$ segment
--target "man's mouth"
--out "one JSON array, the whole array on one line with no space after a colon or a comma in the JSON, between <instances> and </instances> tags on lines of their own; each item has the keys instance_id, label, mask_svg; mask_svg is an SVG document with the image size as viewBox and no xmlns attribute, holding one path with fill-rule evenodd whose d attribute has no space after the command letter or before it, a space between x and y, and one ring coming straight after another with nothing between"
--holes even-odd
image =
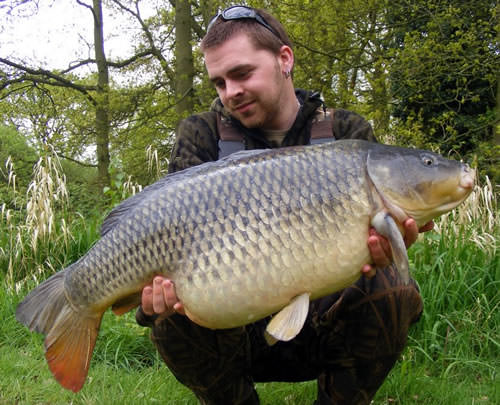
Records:
<instances>
[{"instance_id":1,"label":"man's mouth","mask_svg":"<svg viewBox=\"0 0 500 405\"><path fill-rule=\"evenodd\" d=\"M233 108L233 110L238 112L239 113L244 113L248 111L254 103L253 101L249 101L251 102L247 102L239 104Z\"/></svg>"}]
</instances>

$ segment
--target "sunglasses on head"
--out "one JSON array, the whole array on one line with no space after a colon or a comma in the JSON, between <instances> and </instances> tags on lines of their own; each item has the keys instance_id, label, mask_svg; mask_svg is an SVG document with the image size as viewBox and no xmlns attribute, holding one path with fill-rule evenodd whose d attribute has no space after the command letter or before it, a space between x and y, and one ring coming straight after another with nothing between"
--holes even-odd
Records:
<instances>
[{"instance_id":1,"label":"sunglasses on head","mask_svg":"<svg viewBox=\"0 0 500 405\"><path fill-rule=\"evenodd\" d=\"M215 22L219 17L226 21L232 20L247 19L252 19L259 23L273 33L276 37L280 39L280 37L278 34L265 20L256 10L249 7L243 6L231 6L220 12L212 18L207 27L207 32L209 31Z\"/></svg>"}]
</instances>

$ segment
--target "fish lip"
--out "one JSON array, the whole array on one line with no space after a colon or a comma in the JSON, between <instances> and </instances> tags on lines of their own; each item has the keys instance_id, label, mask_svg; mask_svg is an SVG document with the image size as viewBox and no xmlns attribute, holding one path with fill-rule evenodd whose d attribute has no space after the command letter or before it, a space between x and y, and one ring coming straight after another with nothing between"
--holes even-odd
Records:
<instances>
[{"instance_id":1,"label":"fish lip","mask_svg":"<svg viewBox=\"0 0 500 405\"><path fill-rule=\"evenodd\" d=\"M467 165L463 168L461 175L459 183L459 187L465 190L469 190L473 188L475 184L476 174L476 170L472 169Z\"/></svg>"}]
</instances>

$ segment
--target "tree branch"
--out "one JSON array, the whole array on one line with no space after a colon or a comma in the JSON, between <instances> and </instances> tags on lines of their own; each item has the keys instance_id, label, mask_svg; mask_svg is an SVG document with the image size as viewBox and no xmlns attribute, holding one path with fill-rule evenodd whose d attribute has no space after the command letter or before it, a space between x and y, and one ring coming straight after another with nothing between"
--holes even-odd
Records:
<instances>
[{"instance_id":1,"label":"tree branch","mask_svg":"<svg viewBox=\"0 0 500 405\"><path fill-rule=\"evenodd\" d=\"M61 74L65 74L69 73L74 70L80 67L90 64L95 64L97 60L93 59L85 59L87 60L82 60L73 65L71 65L66 69L61 71Z\"/></svg>"},{"instance_id":2,"label":"tree branch","mask_svg":"<svg viewBox=\"0 0 500 405\"><path fill-rule=\"evenodd\" d=\"M145 50L140 52L127 59L121 61L113 62L108 61L108 65L115 68L122 68L127 66L131 64L139 59L144 57L153 55L153 50L151 49L147 49Z\"/></svg>"},{"instance_id":3,"label":"tree branch","mask_svg":"<svg viewBox=\"0 0 500 405\"><path fill-rule=\"evenodd\" d=\"M19 8L27 3L33 3L35 6L37 10L38 8L38 1L30 0L15 0L17 1L12 1L7 4L1 4L0 2L0 9L8 9L7 14L11 16L13 12L16 8L20 7Z\"/></svg>"},{"instance_id":4,"label":"tree branch","mask_svg":"<svg viewBox=\"0 0 500 405\"><path fill-rule=\"evenodd\" d=\"M96 105L96 101L89 92L96 90L96 86L80 85L60 75L42 68L37 69L22 65L4 58L0 58L0 62L15 69L20 72L24 72L24 74L20 74L15 78L0 81L0 90L2 90L13 84L26 82L47 84L53 86L71 88L80 92L94 105Z\"/></svg>"},{"instance_id":5,"label":"tree branch","mask_svg":"<svg viewBox=\"0 0 500 405\"><path fill-rule=\"evenodd\" d=\"M127 12L136 18L140 25L147 39L149 46L150 54L154 56L160 63L161 67L168 77L172 77L173 73L169 66L168 61L164 57L160 50L156 46L153 36L147 25L141 17L139 7L137 2L136 5L136 10L134 11L121 3L121 1L117 0L112 0L113 3L123 10Z\"/></svg>"},{"instance_id":6,"label":"tree branch","mask_svg":"<svg viewBox=\"0 0 500 405\"><path fill-rule=\"evenodd\" d=\"M72 158L60 153L58 153L58 156L62 158L75 163L82 166L86 167L97 168L97 164L93 164L82 162Z\"/></svg>"},{"instance_id":7,"label":"tree branch","mask_svg":"<svg viewBox=\"0 0 500 405\"><path fill-rule=\"evenodd\" d=\"M28 80L33 80L34 77L45 77L52 80L57 83L51 83L51 84L68 87L71 87L83 93L87 94L87 92L96 88L92 86L79 85L67 79L66 78L48 70L40 68L37 69L22 65L4 58L0 58L0 62L6 65L33 76Z\"/></svg>"},{"instance_id":8,"label":"tree branch","mask_svg":"<svg viewBox=\"0 0 500 405\"><path fill-rule=\"evenodd\" d=\"M80 0L76 0L76 3L88 9L89 9L92 14L94 19L94 23L96 23L97 19L97 17L95 13L95 11L93 7L87 4Z\"/></svg>"}]
</instances>

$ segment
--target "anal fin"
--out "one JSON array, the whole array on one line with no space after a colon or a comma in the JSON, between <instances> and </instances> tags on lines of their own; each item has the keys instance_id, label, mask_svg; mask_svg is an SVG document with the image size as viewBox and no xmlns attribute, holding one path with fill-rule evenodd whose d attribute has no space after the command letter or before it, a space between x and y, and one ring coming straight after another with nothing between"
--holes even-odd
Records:
<instances>
[{"instance_id":1,"label":"anal fin","mask_svg":"<svg viewBox=\"0 0 500 405\"><path fill-rule=\"evenodd\" d=\"M301 330L306 320L309 308L309 293L304 293L290 300L290 303L274 316L266 327L266 341L271 345L275 343L279 340L284 341L288 341L294 338Z\"/></svg>"}]
</instances>

